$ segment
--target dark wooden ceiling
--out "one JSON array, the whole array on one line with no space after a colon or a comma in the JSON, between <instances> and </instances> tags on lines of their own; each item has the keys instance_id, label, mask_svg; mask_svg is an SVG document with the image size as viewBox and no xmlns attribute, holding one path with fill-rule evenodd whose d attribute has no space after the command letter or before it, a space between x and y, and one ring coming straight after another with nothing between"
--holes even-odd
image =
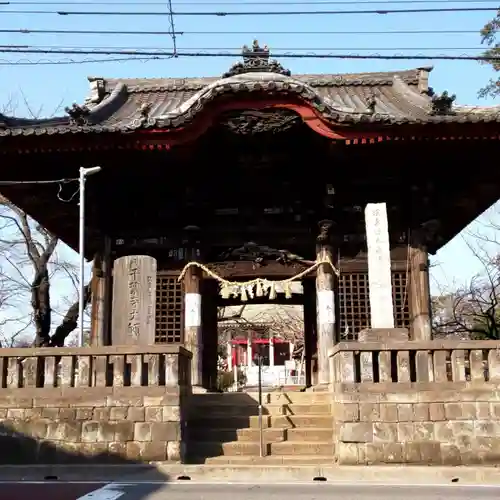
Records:
<instances>
[{"instance_id":1,"label":"dark wooden ceiling","mask_svg":"<svg viewBox=\"0 0 500 500\"><path fill-rule=\"evenodd\" d=\"M318 221L327 217L335 221L339 245L350 248L353 254L364 248L364 206L369 202L387 202L392 243L405 243L408 231L431 219L440 220L440 230L430 250L436 250L500 197L500 175L492 160L500 157L500 141L398 141L352 146L330 142L303 125L279 134L238 135L217 126L195 144L170 151L120 151L23 155L9 158L10 166L2 169L2 180L40 180L78 177L78 167L100 165L103 171L87 179L86 217L89 254L100 246L104 234L117 238L140 238L163 237L166 245L182 245L185 226L192 225L200 226L202 242L215 253L250 241L303 253L313 252ZM77 248L78 214L78 183L2 186L4 194L73 247Z\"/></svg>"}]
</instances>

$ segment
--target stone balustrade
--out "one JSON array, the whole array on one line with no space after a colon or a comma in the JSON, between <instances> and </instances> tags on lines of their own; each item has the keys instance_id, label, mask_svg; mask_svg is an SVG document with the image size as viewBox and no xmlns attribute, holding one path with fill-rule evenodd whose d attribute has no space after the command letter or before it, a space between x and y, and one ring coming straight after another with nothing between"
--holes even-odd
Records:
<instances>
[{"instance_id":1,"label":"stone balustrade","mask_svg":"<svg viewBox=\"0 0 500 500\"><path fill-rule=\"evenodd\" d=\"M190 386L190 373L187 368L191 354L182 347L156 345L152 346L119 346L92 348L30 348L4 349L0 350L0 389L38 388L141 387L176 386L185 387Z\"/></svg>"},{"instance_id":2,"label":"stone balustrade","mask_svg":"<svg viewBox=\"0 0 500 500\"><path fill-rule=\"evenodd\" d=\"M119 346L91 348L0 349L0 358L0 463L14 464L53 463L131 463L155 461L181 462L184 456L185 417L191 391L191 353L181 346Z\"/></svg>"},{"instance_id":3,"label":"stone balustrade","mask_svg":"<svg viewBox=\"0 0 500 500\"><path fill-rule=\"evenodd\" d=\"M500 459L500 343L495 341L436 341L341 343L330 350L332 405L336 460L342 464L376 464L385 463L441 465L497 464Z\"/></svg>"},{"instance_id":4,"label":"stone balustrade","mask_svg":"<svg viewBox=\"0 0 500 500\"><path fill-rule=\"evenodd\" d=\"M394 383L463 382L467 381L476 382L500 381L500 342L494 341L444 341L409 342L403 343L381 343L377 342L363 343L339 343L330 352L330 366L333 383Z\"/></svg>"}]
</instances>

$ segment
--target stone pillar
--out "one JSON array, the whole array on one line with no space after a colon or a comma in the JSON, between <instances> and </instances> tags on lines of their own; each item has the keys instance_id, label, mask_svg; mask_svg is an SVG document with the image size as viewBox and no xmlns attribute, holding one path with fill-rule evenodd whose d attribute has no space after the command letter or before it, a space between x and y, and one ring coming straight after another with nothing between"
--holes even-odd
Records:
<instances>
[{"instance_id":1,"label":"stone pillar","mask_svg":"<svg viewBox=\"0 0 500 500\"><path fill-rule=\"evenodd\" d=\"M430 295L428 255L423 232L419 231L412 233L411 237L409 253L410 272L409 281L409 304L411 324L411 336L412 340L423 341L431 339L431 316Z\"/></svg>"},{"instance_id":2,"label":"stone pillar","mask_svg":"<svg viewBox=\"0 0 500 500\"><path fill-rule=\"evenodd\" d=\"M192 354L191 369L192 367L192 383L193 387L201 388L203 383L203 369L202 371L203 359L202 324L201 277L202 272L200 268L193 266L187 269L184 278L184 343L186 347Z\"/></svg>"},{"instance_id":3,"label":"stone pillar","mask_svg":"<svg viewBox=\"0 0 500 500\"><path fill-rule=\"evenodd\" d=\"M318 268L316 280L317 318L318 345L317 349L318 353L318 384L322 385L330 383L329 368L329 349L334 346L335 338L335 301L336 277L330 265L323 264ZM317 260L330 259L333 264L335 260L332 244L332 230L333 222L326 220L319 223L320 229L320 234L317 239L317 244L316 248Z\"/></svg>"},{"instance_id":4,"label":"stone pillar","mask_svg":"<svg viewBox=\"0 0 500 500\"><path fill-rule=\"evenodd\" d=\"M391 262L387 209L385 203L376 203L366 205L365 214L366 234L368 253L368 267L371 329L393 329L395 325L394 320L392 289Z\"/></svg>"},{"instance_id":5,"label":"stone pillar","mask_svg":"<svg viewBox=\"0 0 500 500\"><path fill-rule=\"evenodd\" d=\"M153 257L145 255L133 255L115 259L113 270L113 295L112 318L112 345L152 345L155 341L156 284L157 262Z\"/></svg>"}]
</instances>

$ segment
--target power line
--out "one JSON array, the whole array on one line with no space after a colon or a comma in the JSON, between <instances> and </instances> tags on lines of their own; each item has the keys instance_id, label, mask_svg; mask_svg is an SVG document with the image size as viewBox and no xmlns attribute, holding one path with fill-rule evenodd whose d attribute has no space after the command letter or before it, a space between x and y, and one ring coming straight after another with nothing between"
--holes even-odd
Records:
<instances>
[{"instance_id":1,"label":"power line","mask_svg":"<svg viewBox=\"0 0 500 500\"><path fill-rule=\"evenodd\" d=\"M175 23L173 9L171 0L167 0L168 9L169 15L169 21L171 36L173 44L173 50L175 54L177 51L177 42L175 30Z\"/></svg>"},{"instance_id":2,"label":"power line","mask_svg":"<svg viewBox=\"0 0 500 500\"><path fill-rule=\"evenodd\" d=\"M321 15L368 15L372 14L379 15L399 14L408 13L441 13L478 12L497 11L499 7L466 7L462 8L436 8L414 9L388 9L366 10L332 10L310 11L230 11L209 11L205 12L201 11L181 11L173 12L172 15L196 17L200 16L204 17L255 16ZM71 11L45 10L2 10L1 14L50 14L63 16L160 16L171 15L169 12L163 11Z\"/></svg>"},{"instance_id":3,"label":"power line","mask_svg":"<svg viewBox=\"0 0 500 500\"><path fill-rule=\"evenodd\" d=\"M7 34L60 34L83 35L149 35L157 36L160 35L266 35L384 35L419 34L477 34L479 30L413 30L373 31L133 31L111 30L66 30L44 29L34 29L22 28L20 29L0 29L0 33Z\"/></svg>"},{"instance_id":4,"label":"power line","mask_svg":"<svg viewBox=\"0 0 500 500\"><path fill-rule=\"evenodd\" d=\"M172 52L130 51L99 50L87 51L67 50L19 49L14 49L0 48L0 53L25 54L92 55L111 55L167 57L195 57L199 58L206 57L228 57L237 58L241 57L241 53L219 52L179 52L176 54ZM413 55L392 54L388 55L372 54L368 55L352 54L313 54L284 53L280 54L273 54L275 58L320 59L364 59L387 60L448 60L491 61L499 61L498 57L479 55L421 55L417 54Z\"/></svg>"},{"instance_id":5,"label":"power line","mask_svg":"<svg viewBox=\"0 0 500 500\"><path fill-rule=\"evenodd\" d=\"M474 3L497 3L499 0L420 0L416 1L400 0L333 0L286 1L265 1L239 0L238 5L367 5L376 4L380 5L403 4L451 4ZM132 5L137 6L137 1L118 1L114 2L104 1L77 2L63 1L49 1L45 2L25 1L16 1L12 2L6 1L1 1L0 5L10 5L14 6L19 5L80 5L119 6ZM233 1L187 1L178 3L181 5L234 5ZM140 1L141 5L153 6L154 5L164 5L164 2L156 1Z\"/></svg>"},{"instance_id":6,"label":"power line","mask_svg":"<svg viewBox=\"0 0 500 500\"><path fill-rule=\"evenodd\" d=\"M134 57L112 58L106 58L96 59L88 58L80 60L67 59L59 60L41 60L32 61L28 59L15 61L4 59L0 59L0 66L36 66L53 65L57 66L62 65L79 65L93 63L102 63L125 62L135 61L142 62L149 62L159 60L165 60L172 59L172 57L155 57L152 56L148 57Z\"/></svg>"},{"instance_id":7,"label":"power line","mask_svg":"<svg viewBox=\"0 0 500 500\"><path fill-rule=\"evenodd\" d=\"M16 181L0 181L0 186L18 185L29 184L64 184L79 181L79 178L65 178L61 179L48 180Z\"/></svg>"},{"instance_id":8,"label":"power line","mask_svg":"<svg viewBox=\"0 0 500 500\"><path fill-rule=\"evenodd\" d=\"M346 51L409 51L450 50L454 51L459 50L483 50L483 47L396 47L393 46L389 47L313 47L273 47L273 51L281 51L285 52L298 51L325 51L332 52L341 50ZM0 49L4 48L21 50L26 49L55 50L76 50L80 51L95 50L105 50L112 51L116 50L125 51L157 51L161 53L165 52L165 47L149 47L127 46L77 46L55 45L10 45L0 45ZM185 47L181 50L188 51L237 51L242 49L239 47ZM176 48L172 52L177 53Z\"/></svg>"}]
</instances>

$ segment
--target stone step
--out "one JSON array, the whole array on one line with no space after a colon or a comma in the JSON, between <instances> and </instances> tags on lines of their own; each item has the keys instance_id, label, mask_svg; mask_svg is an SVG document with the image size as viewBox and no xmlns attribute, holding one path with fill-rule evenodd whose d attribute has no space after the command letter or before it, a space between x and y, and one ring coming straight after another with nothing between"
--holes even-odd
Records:
<instances>
[{"instance_id":1,"label":"stone step","mask_svg":"<svg viewBox=\"0 0 500 500\"><path fill-rule=\"evenodd\" d=\"M270 443L286 441L330 442L333 435L333 427L329 428L267 428L263 430L263 438L265 443ZM260 432L258 428L233 429L229 428L216 429L204 428L200 427L190 429L189 434L189 440L194 443L206 441L213 442L229 442L233 441L248 442L258 442L260 438Z\"/></svg>"},{"instance_id":2,"label":"stone step","mask_svg":"<svg viewBox=\"0 0 500 500\"><path fill-rule=\"evenodd\" d=\"M333 401L331 393L325 392L283 392L277 391L273 392L264 393L262 399L263 404L329 404ZM194 404L199 405L226 404L235 405L239 404L248 405L258 404L258 392L238 392L236 393L214 393L196 394L192 396Z\"/></svg>"},{"instance_id":3,"label":"stone step","mask_svg":"<svg viewBox=\"0 0 500 500\"><path fill-rule=\"evenodd\" d=\"M331 415L331 405L327 404L267 404L262 407L263 415L291 415L320 414ZM240 404L236 405L224 404L213 404L197 406L196 404L194 412L200 414L223 417L226 418L232 416L255 416L259 414L259 409L257 405L246 405Z\"/></svg>"},{"instance_id":4,"label":"stone step","mask_svg":"<svg viewBox=\"0 0 500 500\"><path fill-rule=\"evenodd\" d=\"M310 414L308 415L288 415L274 416L264 415L262 421L264 428L319 428L324 429L333 427L333 416L322 414ZM259 416L236 416L226 417L214 415L204 415L197 411L197 416L193 417L189 420L189 428L217 429L234 429L259 428Z\"/></svg>"},{"instance_id":5,"label":"stone step","mask_svg":"<svg viewBox=\"0 0 500 500\"><path fill-rule=\"evenodd\" d=\"M264 457L242 456L223 456L211 457L204 459L204 464L223 465L232 465L236 466L253 465L257 466L276 465L331 465L335 463L335 459L333 455L313 455L309 456L305 455L295 456L297 455L286 456L268 456Z\"/></svg>"},{"instance_id":6,"label":"stone step","mask_svg":"<svg viewBox=\"0 0 500 500\"><path fill-rule=\"evenodd\" d=\"M260 432L259 428L244 428L240 429L228 428L207 428L199 427L190 429L189 434L189 440L199 442L205 441L216 442L230 442L234 441L247 442L259 442L260 436ZM287 429L281 428L265 428L263 431L264 441L268 443L273 442L285 441Z\"/></svg>"},{"instance_id":7,"label":"stone step","mask_svg":"<svg viewBox=\"0 0 500 500\"><path fill-rule=\"evenodd\" d=\"M234 441L225 443L215 442L202 442L192 443L188 447L189 451L189 455L199 457L232 456L260 456L260 446L258 442L242 442ZM265 444L265 455L329 455L333 454L334 446L333 442L329 443L305 442L299 442L285 441Z\"/></svg>"}]
</instances>

